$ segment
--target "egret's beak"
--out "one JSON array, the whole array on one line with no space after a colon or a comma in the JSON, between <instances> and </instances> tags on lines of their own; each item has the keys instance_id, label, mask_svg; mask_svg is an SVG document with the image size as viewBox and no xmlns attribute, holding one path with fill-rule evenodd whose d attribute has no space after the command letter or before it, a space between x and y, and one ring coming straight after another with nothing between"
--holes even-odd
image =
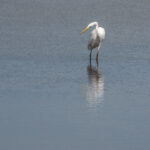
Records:
<instances>
[{"instance_id":1,"label":"egret's beak","mask_svg":"<svg viewBox=\"0 0 150 150\"><path fill-rule=\"evenodd\" d=\"M82 32L79 33L81 34L88 30L89 29L88 25Z\"/></svg>"}]
</instances>

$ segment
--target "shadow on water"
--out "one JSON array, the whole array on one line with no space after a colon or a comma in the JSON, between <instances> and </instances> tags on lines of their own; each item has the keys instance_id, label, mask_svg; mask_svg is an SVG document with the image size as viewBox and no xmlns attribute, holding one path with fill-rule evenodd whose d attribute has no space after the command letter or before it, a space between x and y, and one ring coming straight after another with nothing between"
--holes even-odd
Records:
<instances>
[{"instance_id":1,"label":"shadow on water","mask_svg":"<svg viewBox=\"0 0 150 150\"><path fill-rule=\"evenodd\" d=\"M86 88L86 97L87 103L89 107L95 109L99 104L103 104L103 103L104 97L103 99L104 91L104 79L100 71L100 68L98 62L96 63L96 67L92 66L91 60L90 58L89 65L87 67L87 72L89 81Z\"/></svg>"}]
</instances>

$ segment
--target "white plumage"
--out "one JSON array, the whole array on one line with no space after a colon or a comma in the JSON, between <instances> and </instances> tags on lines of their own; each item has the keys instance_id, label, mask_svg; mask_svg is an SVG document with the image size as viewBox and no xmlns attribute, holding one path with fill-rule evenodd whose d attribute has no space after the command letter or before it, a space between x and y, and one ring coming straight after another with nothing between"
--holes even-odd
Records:
<instances>
[{"instance_id":1,"label":"white plumage","mask_svg":"<svg viewBox=\"0 0 150 150\"><path fill-rule=\"evenodd\" d=\"M89 24L81 33L81 34L83 33L93 26L95 26L95 29L91 31L90 38L88 44L88 48L91 52L90 53L90 57L91 59L91 54L93 49L97 47L98 47L97 56L96 54L96 59L98 62L98 56L100 49L101 43L105 38L105 29L101 27L99 27L98 22L93 22Z\"/></svg>"}]
</instances>

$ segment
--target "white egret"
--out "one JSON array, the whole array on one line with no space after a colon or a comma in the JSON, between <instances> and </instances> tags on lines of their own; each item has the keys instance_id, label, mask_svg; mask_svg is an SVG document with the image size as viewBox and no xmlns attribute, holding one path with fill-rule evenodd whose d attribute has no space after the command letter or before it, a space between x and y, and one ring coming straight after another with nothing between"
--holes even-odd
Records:
<instances>
[{"instance_id":1,"label":"white egret","mask_svg":"<svg viewBox=\"0 0 150 150\"><path fill-rule=\"evenodd\" d=\"M90 38L88 44L88 48L91 52L90 53L90 60L91 58L91 54L93 49L97 47L98 47L96 58L97 63L98 61L98 55L100 50L101 44L101 43L105 38L105 29L101 27L99 27L98 22L94 22L90 23L82 32L79 33L81 34L83 33L93 26L95 26L95 29L91 31Z\"/></svg>"}]
</instances>

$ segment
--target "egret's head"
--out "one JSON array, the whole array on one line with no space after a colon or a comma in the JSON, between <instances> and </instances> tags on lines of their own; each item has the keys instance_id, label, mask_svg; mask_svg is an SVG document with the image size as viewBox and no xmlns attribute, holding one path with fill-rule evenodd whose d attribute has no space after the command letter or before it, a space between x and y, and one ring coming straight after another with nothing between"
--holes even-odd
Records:
<instances>
[{"instance_id":1,"label":"egret's head","mask_svg":"<svg viewBox=\"0 0 150 150\"><path fill-rule=\"evenodd\" d=\"M93 26L98 26L98 22L94 22L90 23L83 31L80 32L81 35L83 33Z\"/></svg>"}]
</instances>

